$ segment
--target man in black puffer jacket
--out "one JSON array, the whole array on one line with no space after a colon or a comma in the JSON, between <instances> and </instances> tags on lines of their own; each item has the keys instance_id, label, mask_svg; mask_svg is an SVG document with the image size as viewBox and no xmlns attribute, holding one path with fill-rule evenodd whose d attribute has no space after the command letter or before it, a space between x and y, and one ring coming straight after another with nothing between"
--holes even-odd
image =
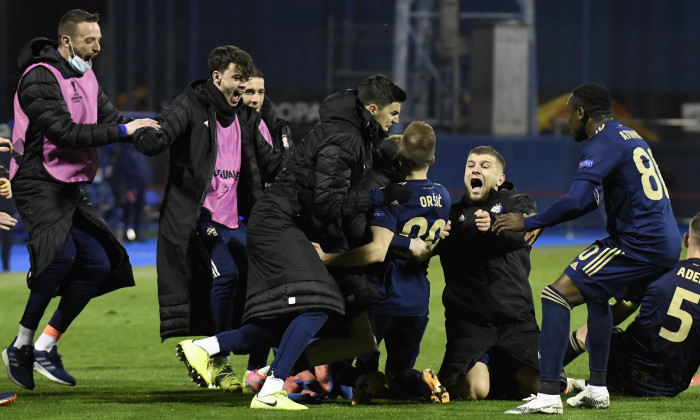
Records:
<instances>
[{"instance_id":1,"label":"man in black puffer jacket","mask_svg":"<svg viewBox=\"0 0 700 420\"><path fill-rule=\"evenodd\" d=\"M507 232L497 235L489 229L492 223L500 214L513 212L529 214L536 212L536 204L530 196L518 193L510 182L505 182L505 163L503 157L490 146L480 146L469 152L464 179L467 193L451 207L450 218L452 225L449 237L438 244L437 251L440 256L446 283L443 295L445 310L447 342L445 356L439 374L440 380L454 398L482 399L487 397L504 398L520 398L538 390L539 378L537 357L539 330L535 317L532 293L528 278L530 270L530 247L522 232Z\"/></svg>"},{"instance_id":2,"label":"man in black puffer jacket","mask_svg":"<svg viewBox=\"0 0 700 420\"><path fill-rule=\"evenodd\" d=\"M189 364L199 373L206 372L208 356L231 351L244 352L259 346L279 346L267 380L250 405L254 408L306 409L287 398L282 387L294 364L308 343L331 316L344 315L344 298L339 286L322 263L306 233L320 230L324 225L367 210L370 205L402 203L412 196L408 188L397 184L369 191L353 189L372 167L373 148L382 141L391 125L398 123L401 104L406 98L405 92L385 76L375 75L364 80L358 89L338 92L325 99L320 108L320 121L309 135L296 146L283 171L256 204L248 223L248 238L249 272L244 321L248 323L239 329L202 340L181 342L179 348Z\"/></svg>"}]
</instances>

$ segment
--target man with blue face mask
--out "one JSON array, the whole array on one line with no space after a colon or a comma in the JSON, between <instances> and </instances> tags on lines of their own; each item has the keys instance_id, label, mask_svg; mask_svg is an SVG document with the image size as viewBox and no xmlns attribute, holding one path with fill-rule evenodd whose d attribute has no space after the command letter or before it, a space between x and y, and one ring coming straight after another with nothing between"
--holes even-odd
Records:
<instances>
[{"instance_id":1,"label":"man with blue face mask","mask_svg":"<svg viewBox=\"0 0 700 420\"><path fill-rule=\"evenodd\" d=\"M16 205L28 232L31 269L28 278L30 292L17 337L1 354L10 378L17 384L28 389L34 389L33 369L59 384L73 386L77 382L64 368L57 347L59 338L93 297L121 288L135 285L128 256L108 226L85 196L80 184L93 182L97 169L97 146L128 140L139 127L160 127L152 119L130 120L120 116L100 87L91 68L92 59L100 52L101 34L97 15L76 9L68 12L61 19L58 29L59 43L43 38L32 39L20 52L18 63L22 74L14 100L15 122L12 137L14 149L10 170ZM39 323L51 299L57 295L61 296L58 307L40 337L34 342Z\"/></svg>"}]
</instances>

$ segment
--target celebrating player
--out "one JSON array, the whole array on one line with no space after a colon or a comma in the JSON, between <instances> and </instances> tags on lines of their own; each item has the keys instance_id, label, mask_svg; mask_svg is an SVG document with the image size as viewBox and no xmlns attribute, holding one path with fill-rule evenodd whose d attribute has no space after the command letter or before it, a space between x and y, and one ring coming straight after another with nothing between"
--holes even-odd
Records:
<instances>
[{"instance_id":1,"label":"celebrating player","mask_svg":"<svg viewBox=\"0 0 700 420\"><path fill-rule=\"evenodd\" d=\"M447 388L453 398L522 398L536 391L539 379L537 353L539 333L529 281L530 263L530 245L521 232L509 232L498 235L489 230L493 221L502 214L511 212L534 213L537 205L529 195L519 193L511 183L505 181L505 162L501 154L489 146L480 146L469 152L465 169L464 180L467 191L460 201L452 205L450 220L452 224L451 236L439 244L436 251L440 256L446 283L443 295L447 341L445 355L440 372L441 381Z\"/></svg>"},{"instance_id":2,"label":"celebrating player","mask_svg":"<svg viewBox=\"0 0 700 420\"><path fill-rule=\"evenodd\" d=\"M413 122L405 130L399 149L399 158L406 185L414 191L412 199L398 207L387 206L376 207L371 221L372 242L346 252L327 254L317 247L320 256L326 265L351 267L382 263L375 267L373 278L384 298L373 302L370 307L373 331L379 344L384 339L387 352L387 357L385 373L391 394L398 398L408 398L426 395L432 402L445 403L449 401L449 395L439 382L432 369L425 369L422 373L413 369L420 349L420 344L428 322L430 287L426 276L428 261L420 261L388 251L395 234L413 238L419 237L433 246L438 243L440 233L447 223L450 205L450 198L446 188L427 179L428 168L434 163L435 137L432 127L422 122ZM377 371L378 359L373 361L375 365L366 367Z\"/></svg>"},{"instance_id":3,"label":"celebrating player","mask_svg":"<svg viewBox=\"0 0 700 420\"><path fill-rule=\"evenodd\" d=\"M590 382L578 395L567 400L568 405L579 407L608 408L609 396L606 386L606 374L612 325L609 298L629 299L639 294L648 283L664 274L676 264L680 251L680 238L666 187L648 144L633 130L613 119L611 112L611 97L608 89L598 84L588 83L576 87L569 97L566 107L569 125L575 141L588 141L583 151L577 173L567 193L544 212L528 218L517 212L501 216L493 225L494 232L533 230L571 220L593 210L600 204L605 208L608 237L597 241L580 253L557 280L542 291L542 330L539 343L540 363L540 388L537 396L507 413L518 414L541 413L563 413L563 408L559 392L559 378L569 333L570 309L585 302L588 310L588 334Z\"/></svg>"},{"instance_id":4,"label":"celebrating player","mask_svg":"<svg viewBox=\"0 0 700 420\"><path fill-rule=\"evenodd\" d=\"M26 389L34 389L33 369L59 384L73 386L77 382L64 368L57 346L60 338L93 297L121 288L135 285L128 254L81 190L81 183L92 182L97 170L97 147L124 140L139 128L148 127L159 128L151 119L129 120L121 116L103 92L92 70L92 61L101 51L101 33L97 15L75 8L63 15L58 27L59 43L43 38L32 39L20 52L19 62L23 72L14 102L15 120L12 138L16 157L10 165L16 206L30 237L29 246L31 269L28 281L31 290L16 339L2 354L10 379ZM49 303L56 294L62 295L58 307L40 337L34 342L35 333Z\"/></svg>"},{"instance_id":5,"label":"celebrating player","mask_svg":"<svg viewBox=\"0 0 700 420\"><path fill-rule=\"evenodd\" d=\"M691 219L688 233L684 234L683 243L687 250L687 259L678 262L674 268L665 275L649 284L644 291L638 316L624 331L619 330L612 335L608 366L607 381L609 390L637 396L674 396L688 388L690 380L700 365L700 330L698 326L700 315L700 212ZM639 305L622 301L611 307L615 318L622 320L633 313ZM585 351L587 325L573 332L571 343L580 349L579 353ZM567 354L573 351L570 345Z\"/></svg>"}]
</instances>

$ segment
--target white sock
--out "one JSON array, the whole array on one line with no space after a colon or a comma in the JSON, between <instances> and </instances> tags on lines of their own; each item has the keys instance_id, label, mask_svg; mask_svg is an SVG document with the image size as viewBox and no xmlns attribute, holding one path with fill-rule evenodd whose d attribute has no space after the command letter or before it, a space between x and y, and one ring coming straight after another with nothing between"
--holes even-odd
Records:
<instances>
[{"instance_id":1,"label":"white sock","mask_svg":"<svg viewBox=\"0 0 700 420\"><path fill-rule=\"evenodd\" d=\"M194 340L192 343L204 349L211 356L215 355L221 352L218 340L216 336L212 336L199 340Z\"/></svg>"},{"instance_id":2,"label":"white sock","mask_svg":"<svg viewBox=\"0 0 700 420\"><path fill-rule=\"evenodd\" d=\"M20 325L18 335L13 346L16 348L20 348L24 345L30 345L34 342L34 338L36 330L33 330Z\"/></svg>"},{"instance_id":3,"label":"white sock","mask_svg":"<svg viewBox=\"0 0 700 420\"><path fill-rule=\"evenodd\" d=\"M264 397L279 391L283 389L283 384L284 386L285 381L284 379L278 378L274 376L268 376L263 385L263 386L257 395L257 397Z\"/></svg>"},{"instance_id":4,"label":"white sock","mask_svg":"<svg viewBox=\"0 0 700 420\"><path fill-rule=\"evenodd\" d=\"M589 383L590 390L591 390L593 394L605 394L608 392L606 386L598 386L590 385Z\"/></svg>"},{"instance_id":5,"label":"white sock","mask_svg":"<svg viewBox=\"0 0 700 420\"><path fill-rule=\"evenodd\" d=\"M43 332L34 344L35 350L40 351L49 351L58 344L58 339L44 333Z\"/></svg>"},{"instance_id":6,"label":"white sock","mask_svg":"<svg viewBox=\"0 0 700 420\"><path fill-rule=\"evenodd\" d=\"M537 399L554 402L554 401L561 400L561 398L559 394L544 394L540 392L538 392L537 397Z\"/></svg>"}]
</instances>

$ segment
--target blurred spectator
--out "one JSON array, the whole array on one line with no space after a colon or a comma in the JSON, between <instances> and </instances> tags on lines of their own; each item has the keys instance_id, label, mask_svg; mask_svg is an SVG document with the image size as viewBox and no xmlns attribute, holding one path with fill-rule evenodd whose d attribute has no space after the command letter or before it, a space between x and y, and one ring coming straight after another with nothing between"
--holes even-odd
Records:
<instances>
[{"instance_id":1,"label":"blurred spectator","mask_svg":"<svg viewBox=\"0 0 700 420\"><path fill-rule=\"evenodd\" d=\"M126 241L135 241L142 238L142 218L146 201L146 188L150 181L150 166L146 157L140 153L130 144L121 143L115 145L111 152L110 161L112 167L111 180L117 207L121 207L122 222Z\"/></svg>"},{"instance_id":2,"label":"blurred spectator","mask_svg":"<svg viewBox=\"0 0 700 420\"><path fill-rule=\"evenodd\" d=\"M102 168L98 168L96 175L91 184L85 184L84 191L90 201L96 208L101 217L106 221L112 230L116 233L118 238L120 238L120 224L122 221L123 209L117 206L115 195L110 184L106 182L103 176L104 172Z\"/></svg>"}]
</instances>

